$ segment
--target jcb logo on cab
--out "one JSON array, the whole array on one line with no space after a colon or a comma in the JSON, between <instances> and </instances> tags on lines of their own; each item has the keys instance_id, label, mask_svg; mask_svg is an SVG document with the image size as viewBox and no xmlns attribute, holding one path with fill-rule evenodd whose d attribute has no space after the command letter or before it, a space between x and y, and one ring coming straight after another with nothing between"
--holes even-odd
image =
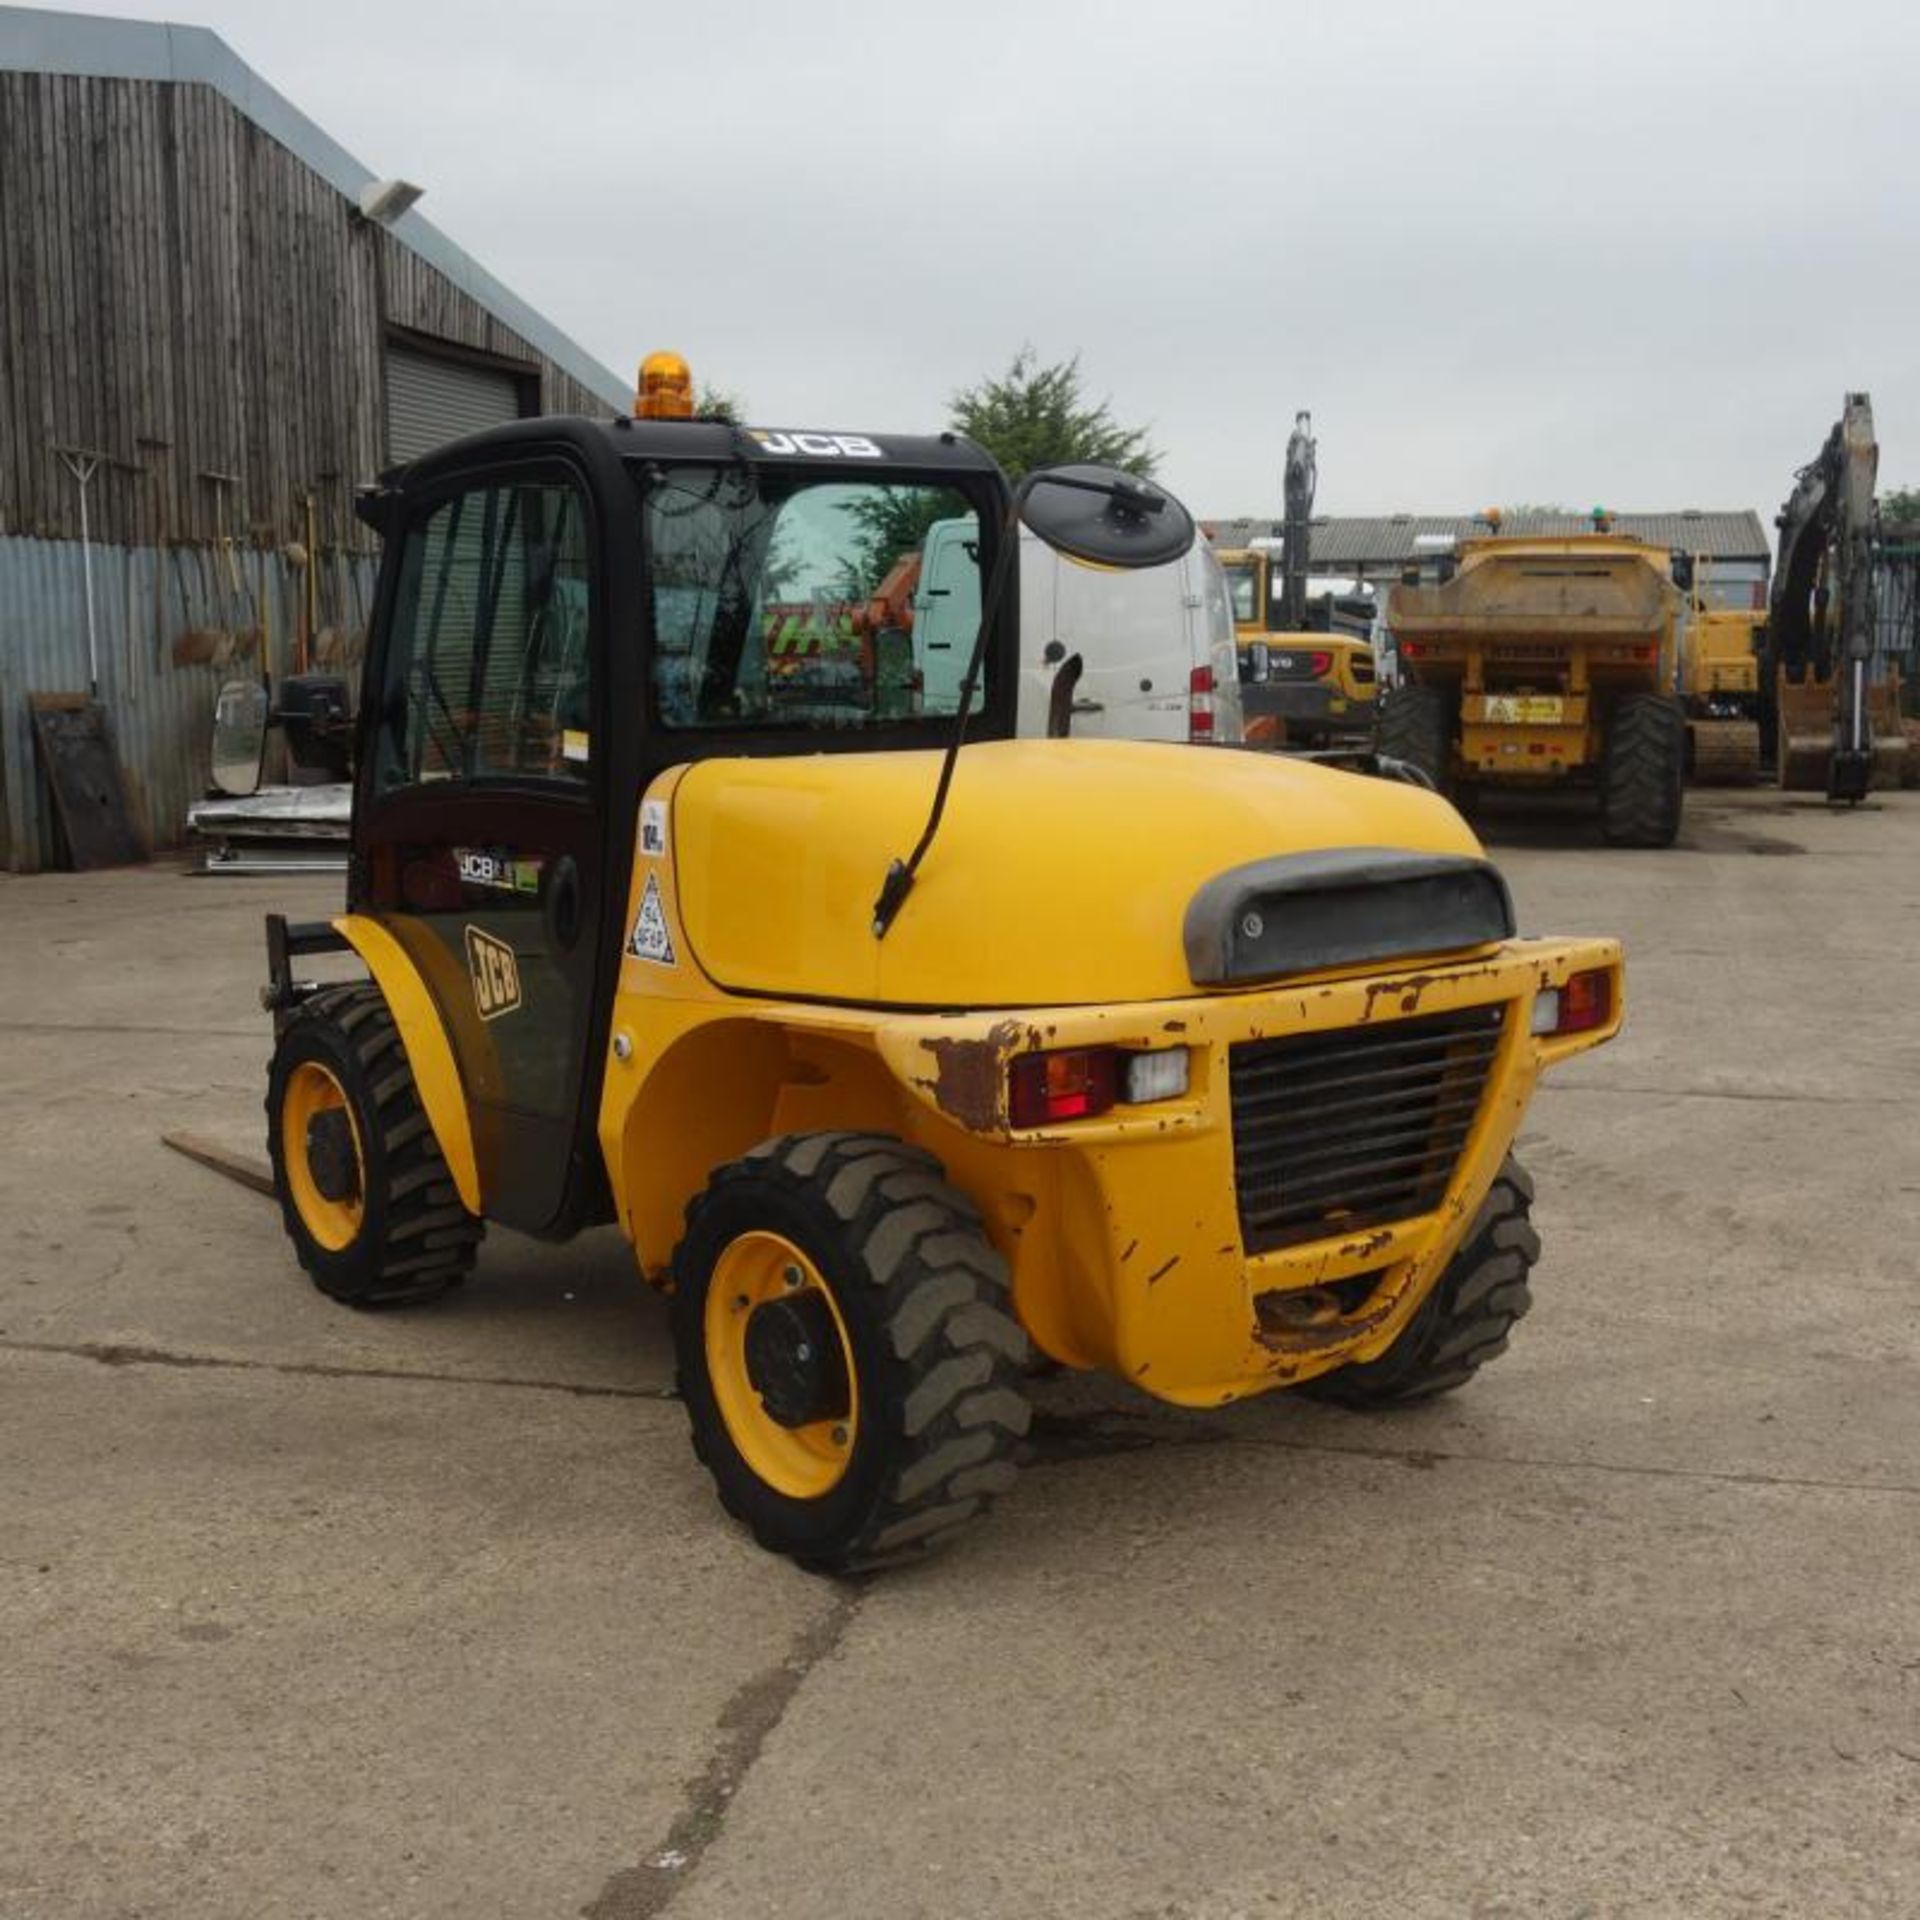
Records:
<instances>
[{"instance_id":1,"label":"jcb logo on cab","mask_svg":"<svg viewBox=\"0 0 1920 1920\"><path fill-rule=\"evenodd\" d=\"M882 450L872 439L862 436L804 431L779 431L752 429L749 435L762 451L774 454L799 454L816 457L833 458L844 457L878 459L883 457Z\"/></svg>"},{"instance_id":2,"label":"jcb logo on cab","mask_svg":"<svg viewBox=\"0 0 1920 1920\"><path fill-rule=\"evenodd\" d=\"M522 991L516 956L507 944L475 927L465 928L465 940L476 1007L482 1020L490 1020L515 1010L521 1005Z\"/></svg>"}]
</instances>

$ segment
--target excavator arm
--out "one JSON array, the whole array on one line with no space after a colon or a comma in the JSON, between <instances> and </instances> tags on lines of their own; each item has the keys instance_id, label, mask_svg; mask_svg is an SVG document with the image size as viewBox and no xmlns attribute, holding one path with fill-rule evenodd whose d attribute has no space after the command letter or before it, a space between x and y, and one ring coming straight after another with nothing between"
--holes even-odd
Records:
<instances>
[{"instance_id":1,"label":"excavator arm","mask_svg":"<svg viewBox=\"0 0 1920 1920\"><path fill-rule=\"evenodd\" d=\"M1816 459L1798 472L1793 493L1778 514L1779 547L1766 628L1766 684L1775 702L1782 786L1825 786L1829 799L1853 803L1864 797L1873 778L1876 751L1875 692L1872 684L1879 532L1876 498L1878 454L1869 395L1848 393L1843 410Z\"/></svg>"},{"instance_id":2,"label":"excavator arm","mask_svg":"<svg viewBox=\"0 0 1920 1920\"><path fill-rule=\"evenodd\" d=\"M1310 412L1299 412L1287 447L1284 480L1285 519L1284 523L1283 584L1284 627L1291 633L1307 629L1307 590L1310 555L1311 519L1317 480L1316 442L1312 434Z\"/></svg>"}]
</instances>

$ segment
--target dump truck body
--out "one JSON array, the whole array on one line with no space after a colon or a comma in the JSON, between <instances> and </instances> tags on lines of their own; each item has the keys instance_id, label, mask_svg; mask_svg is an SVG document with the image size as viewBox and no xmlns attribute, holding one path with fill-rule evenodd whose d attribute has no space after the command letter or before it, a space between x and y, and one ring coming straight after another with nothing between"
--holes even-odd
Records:
<instances>
[{"instance_id":1,"label":"dump truck body","mask_svg":"<svg viewBox=\"0 0 1920 1920\"><path fill-rule=\"evenodd\" d=\"M1673 583L1668 552L1638 540L1598 533L1550 539L1481 537L1459 543L1453 576L1436 585L1399 584L1388 597L1388 617L1404 678L1382 707L1381 750L1415 762L1445 787L1464 792L1483 786L1544 787L1585 780L1599 783L1610 838L1662 845L1677 831L1685 730L1675 690L1681 597Z\"/></svg>"}]
</instances>

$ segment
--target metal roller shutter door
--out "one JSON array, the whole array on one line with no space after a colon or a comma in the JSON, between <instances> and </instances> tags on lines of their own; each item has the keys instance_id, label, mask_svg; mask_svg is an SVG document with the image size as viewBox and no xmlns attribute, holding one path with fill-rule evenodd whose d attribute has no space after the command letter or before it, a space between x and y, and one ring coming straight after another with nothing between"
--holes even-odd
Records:
<instances>
[{"instance_id":1,"label":"metal roller shutter door","mask_svg":"<svg viewBox=\"0 0 1920 1920\"><path fill-rule=\"evenodd\" d=\"M386 353L388 459L395 464L407 463L458 437L521 418L518 381L500 372L391 346Z\"/></svg>"}]
</instances>

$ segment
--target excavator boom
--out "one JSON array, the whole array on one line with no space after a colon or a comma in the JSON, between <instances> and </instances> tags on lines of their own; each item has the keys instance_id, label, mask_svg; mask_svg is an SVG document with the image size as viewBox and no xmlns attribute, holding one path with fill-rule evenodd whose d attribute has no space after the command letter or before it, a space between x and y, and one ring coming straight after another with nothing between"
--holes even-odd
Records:
<instances>
[{"instance_id":1,"label":"excavator boom","mask_svg":"<svg viewBox=\"0 0 1920 1920\"><path fill-rule=\"evenodd\" d=\"M1792 789L1825 790L1830 801L1858 802L1876 779L1895 777L1906 746L1898 723L1897 688L1874 684L1877 574L1880 541L1876 496L1878 458L1870 396L1854 391L1817 457L1797 474L1795 489L1777 517L1779 549L1768 610L1765 679L1775 705L1780 785Z\"/></svg>"}]
</instances>

